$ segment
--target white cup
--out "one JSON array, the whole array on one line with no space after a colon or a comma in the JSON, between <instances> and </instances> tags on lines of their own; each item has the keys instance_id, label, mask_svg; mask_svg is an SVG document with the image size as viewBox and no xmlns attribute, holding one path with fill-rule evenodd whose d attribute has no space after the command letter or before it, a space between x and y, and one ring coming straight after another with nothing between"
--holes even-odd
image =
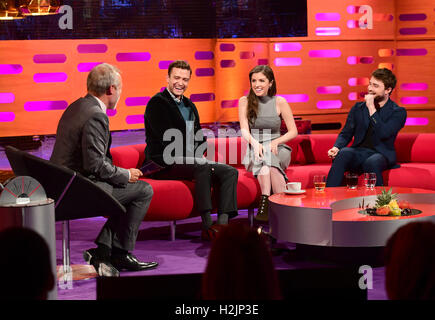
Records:
<instances>
[{"instance_id":1,"label":"white cup","mask_svg":"<svg viewBox=\"0 0 435 320\"><path fill-rule=\"evenodd\" d=\"M286 184L286 191L291 192L299 192L301 189L301 182L290 182Z\"/></svg>"}]
</instances>

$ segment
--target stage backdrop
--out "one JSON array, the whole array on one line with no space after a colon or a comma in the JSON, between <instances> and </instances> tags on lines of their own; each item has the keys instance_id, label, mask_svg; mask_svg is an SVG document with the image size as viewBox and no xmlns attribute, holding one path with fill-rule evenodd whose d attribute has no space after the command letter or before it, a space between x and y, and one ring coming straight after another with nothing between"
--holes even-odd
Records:
<instances>
[{"instance_id":1,"label":"stage backdrop","mask_svg":"<svg viewBox=\"0 0 435 320\"><path fill-rule=\"evenodd\" d=\"M109 113L112 130L143 129L143 114L149 98L166 86L167 66L175 59L186 59L193 68L193 76L187 94L197 105L203 123L237 121L238 99L249 90L248 71L258 64L269 64L275 72L278 93L287 99L295 115L312 121L314 133L338 132L343 125L349 109L364 97L371 71L379 67L391 68L398 76L398 84L393 94L393 99L408 110L408 119L403 132L435 132L435 4L430 0L362 1L321 0L287 1L282 3L298 3L293 14L290 7L280 8L280 1L247 0L210 2L212 1L162 1L157 5L139 9L132 1L95 1L107 5L103 8L88 5L89 1L70 1L73 12L73 29L59 30L59 21L64 15L26 18L22 22L0 21L0 133L0 137L54 134L60 116L69 103L86 93L86 73L98 63L105 62L117 65L122 71L124 84L123 91L117 110ZM159 1L135 1L145 4ZM80 7L77 3L87 4Z\"/></svg>"}]
</instances>

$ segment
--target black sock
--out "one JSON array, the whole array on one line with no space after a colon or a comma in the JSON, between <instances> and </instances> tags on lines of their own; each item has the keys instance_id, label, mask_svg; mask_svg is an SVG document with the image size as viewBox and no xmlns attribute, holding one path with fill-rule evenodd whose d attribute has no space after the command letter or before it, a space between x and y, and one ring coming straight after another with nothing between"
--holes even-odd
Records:
<instances>
[{"instance_id":1,"label":"black sock","mask_svg":"<svg viewBox=\"0 0 435 320\"><path fill-rule=\"evenodd\" d=\"M211 212L209 211L208 211L201 213L202 225L202 227L203 229L207 229L211 227L213 222L212 223Z\"/></svg>"},{"instance_id":2,"label":"black sock","mask_svg":"<svg viewBox=\"0 0 435 320\"><path fill-rule=\"evenodd\" d=\"M97 250L97 254L102 257L110 257L112 249L106 245L102 244L98 244Z\"/></svg>"},{"instance_id":3,"label":"black sock","mask_svg":"<svg viewBox=\"0 0 435 320\"><path fill-rule=\"evenodd\" d=\"M225 213L223 213L218 215L217 224L224 225L228 224L229 216L229 214Z\"/></svg>"},{"instance_id":4,"label":"black sock","mask_svg":"<svg viewBox=\"0 0 435 320\"><path fill-rule=\"evenodd\" d=\"M112 255L124 255L128 254L128 251L126 250L115 247L112 247L112 252L111 250Z\"/></svg>"}]
</instances>

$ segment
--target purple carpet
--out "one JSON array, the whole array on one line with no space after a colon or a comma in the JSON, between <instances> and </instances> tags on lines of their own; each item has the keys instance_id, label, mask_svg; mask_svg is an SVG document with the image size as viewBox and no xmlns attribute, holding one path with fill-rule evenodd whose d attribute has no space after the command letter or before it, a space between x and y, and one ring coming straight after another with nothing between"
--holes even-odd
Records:
<instances>
[{"instance_id":1,"label":"purple carpet","mask_svg":"<svg viewBox=\"0 0 435 320\"><path fill-rule=\"evenodd\" d=\"M169 222L142 222L134 254L141 260L148 261L156 261L160 264L157 269L138 272L121 272L121 277L191 273L201 273L205 270L210 243L200 241L200 217L183 220L177 223L176 241L169 241L170 231ZM99 217L87 219L75 220L70 222L71 234L71 264L85 264L81 254L84 250L95 247L94 241L106 219ZM295 244L279 242L273 246L280 249L281 254L275 254L273 258L276 269L290 269L319 268L331 266L331 264L320 261L303 259L299 261L289 258L291 252L295 250ZM74 281L71 289L63 289L58 286L58 300L96 300L96 278L86 280ZM373 289L368 290L368 300L387 300L384 285L384 267L373 268ZM62 265L61 223L57 223L56 227L57 235L57 264ZM241 210L237 219L241 219L247 223L247 211Z\"/></svg>"}]
</instances>

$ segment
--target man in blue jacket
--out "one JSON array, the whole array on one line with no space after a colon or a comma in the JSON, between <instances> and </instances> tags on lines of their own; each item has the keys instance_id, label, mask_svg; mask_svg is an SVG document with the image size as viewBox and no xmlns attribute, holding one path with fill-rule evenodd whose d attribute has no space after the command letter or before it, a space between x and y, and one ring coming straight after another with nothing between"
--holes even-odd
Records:
<instances>
[{"instance_id":1,"label":"man in blue jacket","mask_svg":"<svg viewBox=\"0 0 435 320\"><path fill-rule=\"evenodd\" d=\"M328 152L328 156L334 160L329 172L326 185L330 187L341 186L344 172L349 171L360 173L365 172L376 172L376 186L383 186L383 180L382 173L385 169L399 167L396 163L396 152L394 146L396 136L405 123L407 115L405 108L399 106L389 98L397 82L395 75L388 69L384 68L376 70L372 73L368 88L368 92L365 96L365 101L356 103L349 112L345 125L335 141L334 145ZM346 147L353 137L354 141L351 147Z\"/></svg>"}]
</instances>

